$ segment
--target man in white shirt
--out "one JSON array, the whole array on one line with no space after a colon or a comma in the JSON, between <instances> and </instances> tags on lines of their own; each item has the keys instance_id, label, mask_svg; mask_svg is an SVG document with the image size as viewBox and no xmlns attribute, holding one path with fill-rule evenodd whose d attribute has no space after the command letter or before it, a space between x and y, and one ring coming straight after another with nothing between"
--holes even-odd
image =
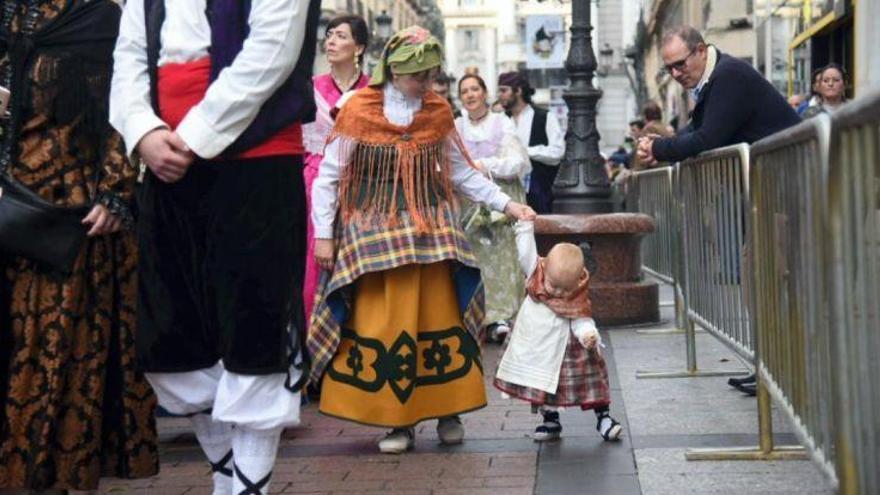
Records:
<instances>
[{"instance_id":1,"label":"man in white shirt","mask_svg":"<svg viewBox=\"0 0 880 495\"><path fill-rule=\"evenodd\" d=\"M315 105L310 81L320 0L129 0L125 6L115 53L110 109L111 124L123 135L129 153L147 167L138 197L139 283L137 348L139 361L165 410L190 417L197 437L213 468L214 494L267 494L282 428L299 422L300 389L306 378L301 351L304 325L301 302L305 249L305 194L302 176L302 122L313 121Z\"/></svg>"},{"instance_id":2,"label":"man in white shirt","mask_svg":"<svg viewBox=\"0 0 880 495\"><path fill-rule=\"evenodd\" d=\"M518 136L523 144L527 145L528 152L532 165L532 170L527 186L527 203L539 214L551 214L553 198L552 186L565 151L565 137L555 117L548 115L548 112L532 105L531 100L534 90L524 75L516 71L500 74L498 84L498 97L501 104L516 123Z\"/></svg>"}]
</instances>

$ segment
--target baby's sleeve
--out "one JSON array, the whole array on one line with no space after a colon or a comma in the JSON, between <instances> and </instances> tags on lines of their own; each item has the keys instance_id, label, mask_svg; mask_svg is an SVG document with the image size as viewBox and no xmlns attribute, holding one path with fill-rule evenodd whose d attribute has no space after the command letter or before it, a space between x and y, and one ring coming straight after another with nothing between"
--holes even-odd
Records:
<instances>
[{"instance_id":1,"label":"baby's sleeve","mask_svg":"<svg viewBox=\"0 0 880 495\"><path fill-rule=\"evenodd\" d=\"M537 266L538 260L537 249L534 234L534 223L530 221L518 221L515 225L514 229L516 234L516 242L520 264L527 279L531 277Z\"/></svg>"},{"instance_id":2,"label":"baby's sleeve","mask_svg":"<svg viewBox=\"0 0 880 495\"><path fill-rule=\"evenodd\" d=\"M578 318L571 321L571 330L579 342L583 343L587 337L594 336L597 338L597 345L601 347L601 339L594 321L592 318Z\"/></svg>"}]
</instances>

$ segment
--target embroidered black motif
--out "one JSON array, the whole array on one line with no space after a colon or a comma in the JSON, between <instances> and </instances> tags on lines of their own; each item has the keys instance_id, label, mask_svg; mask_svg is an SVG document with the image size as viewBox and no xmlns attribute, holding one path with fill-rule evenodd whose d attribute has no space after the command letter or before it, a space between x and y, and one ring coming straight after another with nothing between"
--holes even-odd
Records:
<instances>
[{"instance_id":1,"label":"embroidered black motif","mask_svg":"<svg viewBox=\"0 0 880 495\"><path fill-rule=\"evenodd\" d=\"M454 327L444 330L419 332L417 343L406 331L401 331L394 343L387 350L380 340L361 337L350 329L342 329L342 340L351 342L343 364L328 367L327 374L334 380L368 392L377 392L387 384L401 403L406 403L417 387L443 384L465 377L475 365L483 372L478 343L462 328ZM370 379L366 369L372 369L375 373L375 378ZM419 357L423 365L419 367Z\"/></svg>"}]
</instances>

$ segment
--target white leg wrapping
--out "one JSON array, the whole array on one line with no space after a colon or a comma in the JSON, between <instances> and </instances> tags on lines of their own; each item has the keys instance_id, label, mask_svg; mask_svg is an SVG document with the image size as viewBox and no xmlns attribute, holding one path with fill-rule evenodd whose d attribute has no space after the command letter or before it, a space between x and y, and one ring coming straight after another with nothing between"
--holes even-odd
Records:
<instances>
[{"instance_id":1,"label":"white leg wrapping","mask_svg":"<svg viewBox=\"0 0 880 495\"><path fill-rule=\"evenodd\" d=\"M269 493L269 484L274 466L281 434L282 428L259 430L238 425L233 432L232 443L234 455L233 495L265 495Z\"/></svg>"},{"instance_id":2,"label":"white leg wrapping","mask_svg":"<svg viewBox=\"0 0 880 495\"><path fill-rule=\"evenodd\" d=\"M197 414L190 419L196 436L212 467L212 474L214 487L212 495L231 495L233 487L233 460L232 445L233 429L232 424L214 421L209 414Z\"/></svg>"}]
</instances>

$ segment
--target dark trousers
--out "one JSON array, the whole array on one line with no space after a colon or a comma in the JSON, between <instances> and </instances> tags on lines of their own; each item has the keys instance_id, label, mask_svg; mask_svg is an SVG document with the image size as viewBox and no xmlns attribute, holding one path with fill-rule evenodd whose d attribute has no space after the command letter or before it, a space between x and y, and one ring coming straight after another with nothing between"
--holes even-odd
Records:
<instances>
[{"instance_id":1,"label":"dark trousers","mask_svg":"<svg viewBox=\"0 0 880 495\"><path fill-rule=\"evenodd\" d=\"M137 348L139 363L146 372L181 372L211 367L221 358L226 370L243 374L266 374L287 371L292 340L303 336L288 334L304 332L301 297L306 243L306 209L301 156L281 156L265 158L216 162L196 161L181 181L167 185L149 171L138 193L139 295Z\"/></svg>"},{"instance_id":2,"label":"dark trousers","mask_svg":"<svg viewBox=\"0 0 880 495\"><path fill-rule=\"evenodd\" d=\"M552 187L558 171L559 166L550 166L540 163L532 161L532 169L529 190L527 194L527 199L528 205L534 209L539 214L547 214L552 213L552 207L553 199Z\"/></svg>"}]
</instances>

